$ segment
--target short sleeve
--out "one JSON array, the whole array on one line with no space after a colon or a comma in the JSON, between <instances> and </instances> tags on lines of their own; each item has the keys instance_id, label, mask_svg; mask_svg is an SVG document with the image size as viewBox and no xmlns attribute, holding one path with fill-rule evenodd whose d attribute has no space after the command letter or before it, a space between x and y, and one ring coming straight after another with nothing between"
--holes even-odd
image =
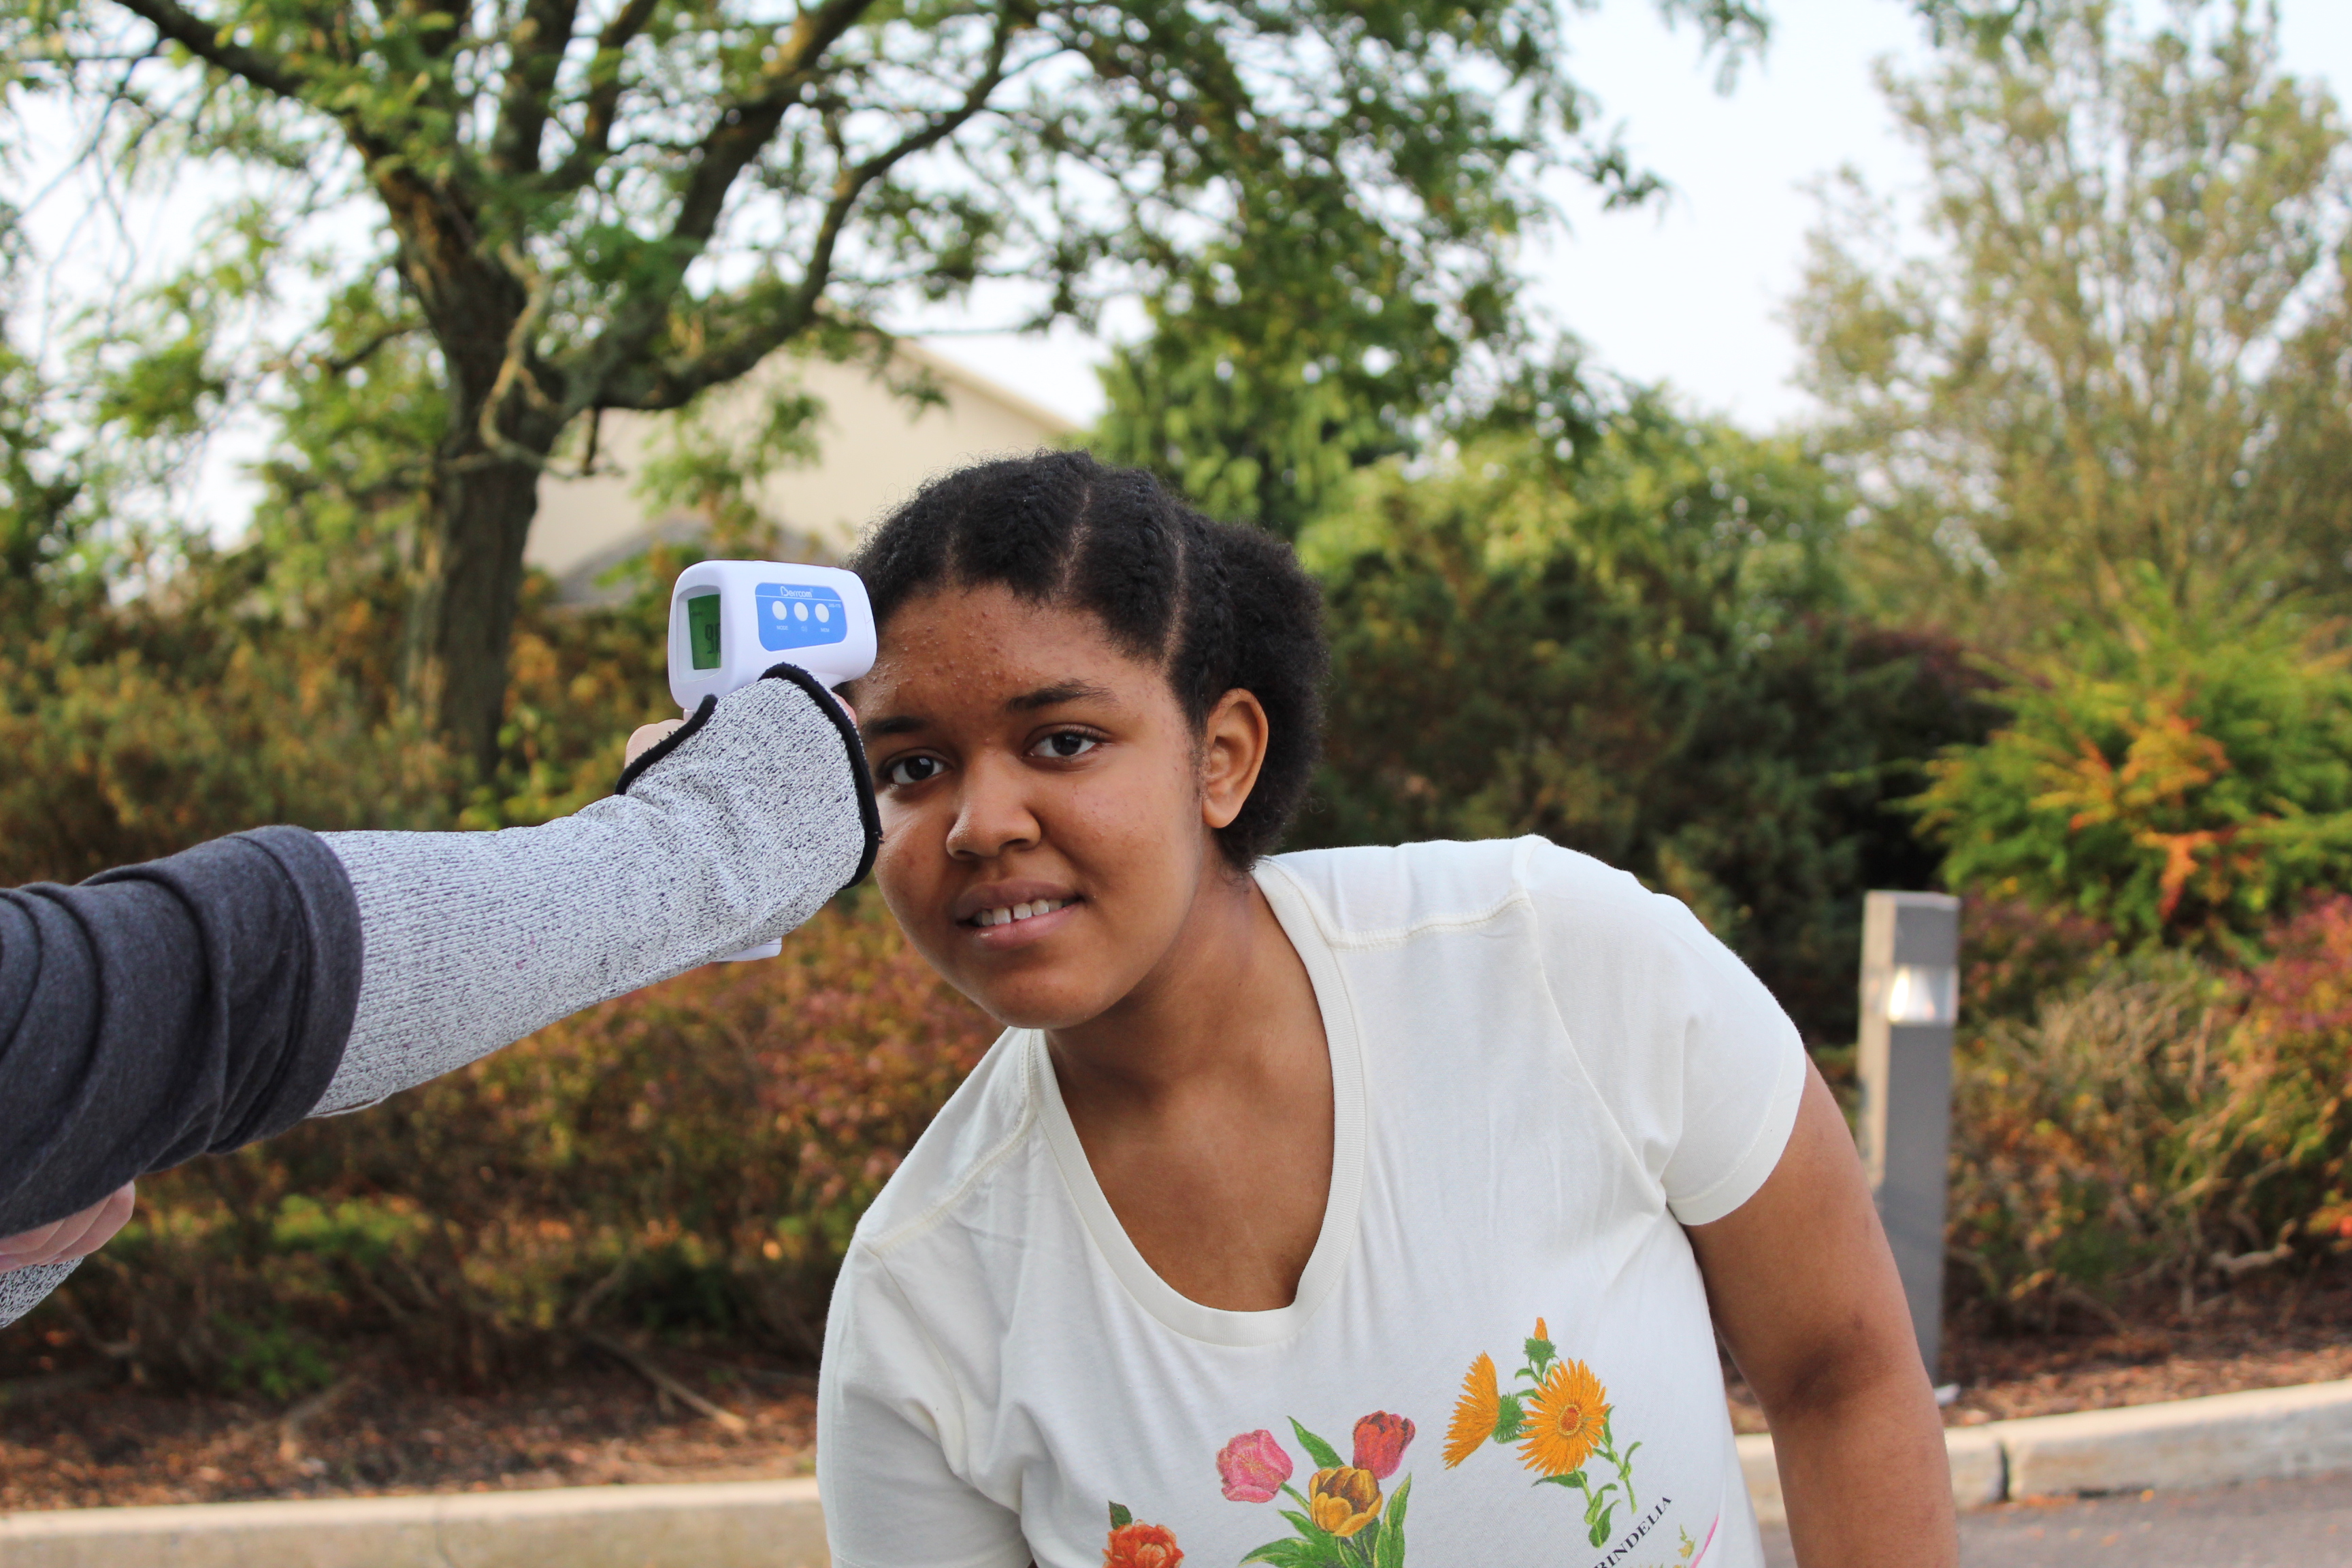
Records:
<instances>
[{"instance_id":1,"label":"short sleeve","mask_svg":"<svg viewBox=\"0 0 2352 1568\"><path fill-rule=\"evenodd\" d=\"M835 1568L1018 1568L1031 1560L1015 1511L979 1492L955 1472L965 1430L962 1403L942 1357L881 1258L861 1241L845 1261L829 1313L819 1388L817 1457L819 1487Z\"/></svg>"},{"instance_id":2,"label":"short sleeve","mask_svg":"<svg viewBox=\"0 0 2352 1568\"><path fill-rule=\"evenodd\" d=\"M1538 842L1523 863L1521 877L1535 901L1548 980L1580 1063L1682 1225L1699 1226L1727 1215L1756 1194L1776 1166L1791 1132L1804 1086L1806 1058L1798 1030L1762 983L1676 899L1643 890L1634 879L1572 852Z\"/></svg>"}]
</instances>

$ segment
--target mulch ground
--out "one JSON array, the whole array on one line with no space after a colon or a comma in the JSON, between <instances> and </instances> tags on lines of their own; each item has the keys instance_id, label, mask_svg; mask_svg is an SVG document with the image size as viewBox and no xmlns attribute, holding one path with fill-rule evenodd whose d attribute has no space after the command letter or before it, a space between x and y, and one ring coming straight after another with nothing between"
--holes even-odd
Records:
<instances>
[{"instance_id":1,"label":"mulch ground","mask_svg":"<svg viewBox=\"0 0 2352 1568\"><path fill-rule=\"evenodd\" d=\"M364 1369L290 1405L186 1393L160 1394L118 1379L88 1387L88 1368L15 1381L0 1411L0 1511L443 1491L480 1491L603 1484L782 1479L811 1472L814 1420L814 1380L800 1373L653 1352L641 1358L678 1386L723 1414L714 1418L608 1358L596 1357L494 1394L445 1391Z\"/></svg>"},{"instance_id":2,"label":"mulch ground","mask_svg":"<svg viewBox=\"0 0 2352 1568\"><path fill-rule=\"evenodd\" d=\"M364 1363L330 1387L289 1403L151 1390L99 1366L73 1363L0 1383L0 1510L521 1489L635 1482L778 1479L812 1470L814 1384L804 1370L667 1349L583 1352L571 1365L492 1394L438 1388ZM2352 1269L2338 1278L2249 1289L2187 1313L2149 1313L2130 1321L2064 1324L2029 1337L1954 1332L1944 1372L1962 1385L1945 1419L1952 1426L2352 1377ZM1761 1413L1736 1376L1730 1387L1735 1426L1762 1431Z\"/></svg>"}]
</instances>

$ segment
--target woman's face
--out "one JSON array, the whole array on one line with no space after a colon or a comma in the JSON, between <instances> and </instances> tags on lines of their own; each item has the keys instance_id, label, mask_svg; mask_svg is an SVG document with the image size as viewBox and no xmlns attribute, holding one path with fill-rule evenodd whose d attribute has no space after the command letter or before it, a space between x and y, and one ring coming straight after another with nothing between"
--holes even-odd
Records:
<instances>
[{"instance_id":1,"label":"woman's face","mask_svg":"<svg viewBox=\"0 0 2352 1568\"><path fill-rule=\"evenodd\" d=\"M1090 612L1039 605L994 585L939 590L906 604L883 626L877 664L853 690L877 785L884 837L876 868L886 900L919 950L951 983L1003 1023L1049 1029L1073 1028L1100 1016L1136 990L1179 946L1204 881L1227 876L1212 832L1237 815L1265 752L1265 715L1249 693L1229 693L1196 737L1160 668L1122 652Z\"/></svg>"}]
</instances>

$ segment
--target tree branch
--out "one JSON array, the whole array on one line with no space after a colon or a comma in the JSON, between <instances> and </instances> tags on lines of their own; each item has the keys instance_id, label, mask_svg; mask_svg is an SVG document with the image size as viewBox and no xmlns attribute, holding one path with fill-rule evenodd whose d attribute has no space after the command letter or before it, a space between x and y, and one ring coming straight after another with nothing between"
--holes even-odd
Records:
<instances>
[{"instance_id":1,"label":"tree branch","mask_svg":"<svg viewBox=\"0 0 2352 1568\"><path fill-rule=\"evenodd\" d=\"M510 395L520 390L526 404L551 420L555 432L572 410L561 408L540 386L532 340L551 292L545 279L529 265L528 259L513 247L501 247L500 258L509 275L524 279L528 291L525 303L509 330L499 372L478 413L476 434L493 458L553 472L545 456L509 438L500 424Z\"/></svg>"},{"instance_id":2,"label":"tree branch","mask_svg":"<svg viewBox=\"0 0 2352 1568\"><path fill-rule=\"evenodd\" d=\"M488 164L494 172L508 174L533 174L540 168L541 148L555 80L577 20L578 0L527 0L521 15L509 35L509 59L497 123L489 145Z\"/></svg>"},{"instance_id":3,"label":"tree branch","mask_svg":"<svg viewBox=\"0 0 2352 1568\"><path fill-rule=\"evenodd\" d=\"M723 110L698 149L669 237L674 242L686 241L698 249L713 234L734 181L772 140L785 112L804 89L830 48L875 2L871 0L827 0L816 9L801 13L776 59L766 68L771 83L761 94Z\"/></svg>"},{"instance_id":4,"label":"tree branch","mask_svg":"<svg viewBox=\"0 0 2352 1568\"><path fill-rule=\"evenodd\" d=\"M318 362L319 368L336 375L346 374L363 364L383 348L401 338L423 330L422 322L404 322L385 326L352 350L343 354L330 356Z\"/></svg>"},{"instance_id":5,"label":"tree branch","mask_svg":"<svg viewBox=\"0 0 2352 1568\"><path fill-rule=\"evenodd\" d=\"M795 97L828 50L868 9L873 0L827 0L814 11L803 10L796 18L791 34L772 62L763 68L772 80L768 89L740 107L750 110L785 106Z\"/></svg>"},{"instance_id":6,"label":"tree branch","mask_svg":"<svg viewBox=\"0 0 2352 1568\"><path fill-rule=\"evenodd\" d=\"M622 93L621 69L627 47L649 24L659 0L628 0L598 36L597 47L587 67L588 87L583 100L585 112L580 139L552 176L552 183L561 189L574 189L591 177L597 163L607 154Z\"/></svg>"},{"instance_id":7,"label":"tree branch","mask_svg":"<svg viewBox=\"0 0 2352 1568\"><path fill-rule=\"evenodd\" d=\"M117 0L128 10L151 23L163 37L184 47L199 58L266 90L289 99L301 100L308 86L304 79L283 65L225 37L224 32L178 5L175 0Z\"/></svg>"},{"instance_id":8,"label":"tree branch","mask_svg":"<svg viewBox=\"0 0 2352 1568\"><path fill-rule=\"evenodd\" d=\"M956 109L929 118L924 126L876 154L840 171L799 285L790 290L782 306L761 328L740 332L684 363L674 362L653 368L642 384L616 395L610 384L581 389L583 397L598 406L655 410L679 407L704 389L743 374L802 331L814 317L830 277L833 257L846 223L865 192L904 160L940 143L982 112L1004 79L1012 38L1026 22L1009 12L1001 16L983 68ZM623 363L643 364L643 342Z\"/></svg>"}]
</instances>

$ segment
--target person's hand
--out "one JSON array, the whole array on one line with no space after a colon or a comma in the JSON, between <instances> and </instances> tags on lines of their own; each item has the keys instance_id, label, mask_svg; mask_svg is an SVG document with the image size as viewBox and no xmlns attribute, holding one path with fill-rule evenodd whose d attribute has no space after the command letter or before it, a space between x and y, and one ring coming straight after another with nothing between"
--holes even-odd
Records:
<instances>
[{"instance_id":1,"label":"person's hand","mask_svg":"<svg viewBox=\"0 0 2352 1568\"><path fill-rule=\"evenodd\" d=\"M27 1267L79 1258L98 1249L121 1228L134 1211L135 1184L127 1184L93 1206L54 1223L0 1240L0 1274Z\"/></svg>"},{"instance_id":2,"label":"person's hand","mask_svg":"<svg viewBox=\"0 0 2352 1568\"><path fill-rule=\"evenodd\" d=\"M625 751L624 767L634 763L639 756L682 726L683 718L642 725L631 733Z\"/></svg>"},{"instance_id":3,"label":"person's hand","mask_svg":"<svg viewBox=\"0 0 2352 1568\"><path fill-rule=\"evenodd\" d=\"M681 718L642 725L632 732L625 750L624 767L634 763L638 757L681 727L685 721ZM839 699L836 693L836 697L854 726L856 721L856 710L844 699Z\"/></svg>"}]
</instances>

